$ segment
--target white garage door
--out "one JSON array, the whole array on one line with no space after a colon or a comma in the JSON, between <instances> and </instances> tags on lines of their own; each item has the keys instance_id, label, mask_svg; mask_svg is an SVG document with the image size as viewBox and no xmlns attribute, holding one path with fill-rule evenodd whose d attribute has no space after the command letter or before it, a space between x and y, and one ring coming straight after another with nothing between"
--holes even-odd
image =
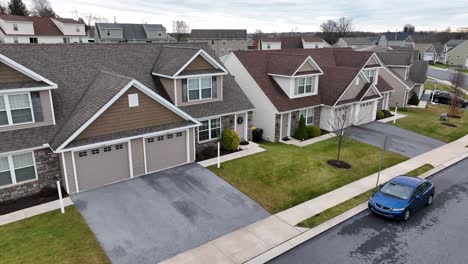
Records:
<instances>
[{"instance_id":1,"label":"white garage door","mask_svg":"<svg viewBox=\"0 0 468 264\"><path fill-rule=\"evenodd\" d=\"M359 108L359 112L357 122L357 124L363 124L368 123L374 120L374 117L375 113L373 112L374 106L374 102L368 102L364 103L361 103Z\"/></svg>"},{"instance_id":2,"label":"white garage door","mask_svg":"<svg viewBox=\"0 0 468 264\"><path fill-rule=\"evenodd\" d=\"M465 61L465 67L468 68L468 56Z\"/></svg>"},{"instance_id":3,"label":"white garage door","mask_svg":"<svg viewBox=\"0 0 468 264\"><path fill-rule=\"evenodd\" d=\"M170 134L147 138L145 139L146 159L147 169L148 173L187 163L187 133L185 131Z\"/></svg>"},{"instance_id":4,"label":"white garage door","mask_svg":"<svg viewBox=\"0 0 468 264\"><path fill-rule=\"evenodd\" d=\"M424 60L427 61L431 61L435 58L432 57L434 57L432 53L425 53L424 56Z\"/></svg>"},{"instance_id":5,"label":"white garage door","mask_svg":"<svg viewBox=\"0 0 468 264\"><path fill-rule=\"evenodd\" d=\"M75 152L76 171L77 175L78 185L80 191L98 187L118 181L129 178L130 176L128 149L127 143L118 144L104 147L81 151Z\"/></svg>"}]
</instances>

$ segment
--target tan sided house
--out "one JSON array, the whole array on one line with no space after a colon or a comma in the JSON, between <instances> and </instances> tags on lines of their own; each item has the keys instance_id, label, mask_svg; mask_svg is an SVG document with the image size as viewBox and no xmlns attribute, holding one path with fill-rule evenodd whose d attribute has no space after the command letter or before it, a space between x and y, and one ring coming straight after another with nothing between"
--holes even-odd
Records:
<instances>
[{"instance_id":1,"label":"tan sided house","mask_svg":"<svg viewBox=\"0 0 468 264\"><path fill-rule=\"evenodd\" d=\"M253 106L216 56L202 44L91 44L86 46L68 45L5 45L0 47L0 202L25 196L38 192L41 188L54 185L56 180L60 180L68 193L75 193L195 161L197 150L218 140L223 129L228 127L236 130L241 138L249 139L249 126L252 116Z\"/></svg>"}]
</instances>

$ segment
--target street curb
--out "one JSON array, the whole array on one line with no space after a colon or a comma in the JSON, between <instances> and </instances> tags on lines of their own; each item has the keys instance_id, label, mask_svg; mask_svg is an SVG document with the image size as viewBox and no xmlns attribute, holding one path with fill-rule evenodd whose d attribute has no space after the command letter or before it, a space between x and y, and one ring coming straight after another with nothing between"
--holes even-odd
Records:
<instances>
[{"instance_id":1,"label":"street curb","mask_svg":"<svg viewBox=\"0 0 468 264\"><path fill-rule=\"evenodd\" d=\"M349 219L366 210L367 208L367 201L319 225L288 240L269 250L243 263L246 264L260 264L265 263L279 256L301 244L340 224ZM468 153L464 153L458 157L444 163L418 176L419 177L424 179L429 177L447 168L448 167L465 159L468 158Z\"/></svg>"}]
</instances>

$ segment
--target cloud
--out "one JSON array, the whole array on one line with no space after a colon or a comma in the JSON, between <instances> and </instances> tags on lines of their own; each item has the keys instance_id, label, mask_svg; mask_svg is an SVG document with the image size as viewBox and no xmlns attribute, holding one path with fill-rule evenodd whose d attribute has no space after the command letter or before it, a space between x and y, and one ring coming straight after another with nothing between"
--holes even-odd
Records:
<instances>
[{"instance_id":1,"label":"cloud","mask_svg":"<svg viewBox=\"0 0 468 264\"><path fill-rule=\"evenodd\" d=\"M258 0L242 0L238 1L228 0L215 1L209 0L112 0L49 0L57 13L65 17L72 17L75 9L83 16L90 13L105 17L112 22L115 15L117 22L138 23L162 23L171 32L173 20L186 20L192 28L246 28L250 33L261 28L264 32L299 31L319 31L319 24L325 20L344 16L353 18L355 28L364 31L383 31L401 29L406 22L415 25L416 30L443 29L449 26L453 28L464 26L463 22L468 21L468 14L463 11L468 9L468 2L464 0L451 0L449 4L445 1L409 0L388 0L384 1L366 0L297 0L293 1L281 0L262 1Z\"/></svg>"}]
</instances>

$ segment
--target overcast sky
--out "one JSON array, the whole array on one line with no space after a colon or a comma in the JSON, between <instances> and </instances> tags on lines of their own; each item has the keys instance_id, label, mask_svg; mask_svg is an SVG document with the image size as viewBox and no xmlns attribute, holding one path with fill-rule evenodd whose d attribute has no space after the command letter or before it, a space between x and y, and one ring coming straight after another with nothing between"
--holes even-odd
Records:
<instances>
[{"instance_id":1,"label":"overcast sky","mask_svg":"<svg viewBox=\"0 0 468 264\"><path fill-rule=\"evenodd\" d=\"M268 1L256 0L243 0L239 1L223 0L49 0L57 14L63 17L74 17L74 9L82 16L90 13L107 18L111 23L116 16L116 22L125 23L155 23L162 24L167 28L168 32L172 32L172 20L185 20L191 28L204 28L247 29L249 33L259 29L265 32L318 31L320 23L328 19L333 19L341 16L352 17L355 30L370 31L382 31L402 29L405 23L413 24L417 31L422 30L468 27L468 0L320 0L272 0ZM30 4L30 0L25 0L26 4Z\"/></svg>"}]
</instances>

